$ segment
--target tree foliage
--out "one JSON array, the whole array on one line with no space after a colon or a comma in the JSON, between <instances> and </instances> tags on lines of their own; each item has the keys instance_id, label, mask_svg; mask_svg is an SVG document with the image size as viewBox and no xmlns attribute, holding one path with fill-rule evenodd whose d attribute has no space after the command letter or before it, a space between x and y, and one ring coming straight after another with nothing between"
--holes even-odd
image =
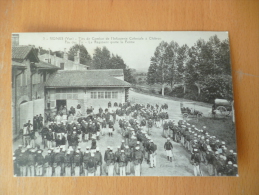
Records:
<instances>
[{"instance_id":1,"label":"tree foliage","mask_svg":"<svg viewBox=\"0 0 259 195\"><path fill-rule=\"evenodd\" d=\"M136 82L135 78L132 75L131 69L126 65L124 61L119 55L115 54L111 54L107 47L99 48L98 46L94 51L92 65L93 63L93 69L123 69L124 75L124 80L130 83L135 84Z\"/></svg>"},{"instance_id":2,"label":"tree foliage","mask_svg":"<svg viewBox=\"0 0 259 195\"><path fill-rule=\"evenodd\" d=\"M193 93L183 95L192 99L201 99L204 101L209 101L213 98L219 98L232 99L232 92L231 69L230 62L229 43L227 39L222 41L215 35L210 37L208 41L201 39L197 40L195 44L189 48L187 45L179 46L177 42L173 41L169 43L163 41L159 44L150 60L150 65L148 70L147 79L148 84L152 85L157 83L162 84L162 95L165 84L170 84L172 91L175 84L185 85L187 89L185 93ZM201 96L194 91L194 88L197 92L200 86L201 92ZM196 85L198 87L192 87Z\"/></svg>"},{"instance_id":3,"label":"tree foliage","mask_svg":"<svg viewBox=\"0 0 259 195\"><path fill-rule=\"evenodd\" d=\"M80 64L89 65L91 66L91 62L92 60L90 55L84 45L75 44L75 45L70 48L68 52L68 58L69 60L74 61L75 57L76 56L78 51L80 51Z\"/></svg>"}]
</instances>

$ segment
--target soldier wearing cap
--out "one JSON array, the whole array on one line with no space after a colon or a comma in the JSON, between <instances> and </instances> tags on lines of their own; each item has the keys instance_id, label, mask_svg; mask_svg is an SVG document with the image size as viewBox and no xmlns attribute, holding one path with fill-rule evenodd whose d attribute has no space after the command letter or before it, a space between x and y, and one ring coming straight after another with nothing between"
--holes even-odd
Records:
<instances>
[{"instance_id":1,"label":"soldier wearing cap","mask_svg":"<svg viewBox=\"0 0 259 195\"><path fill-rule=\"evenodd\" d=\"M22 148L21 153L18 159L17 160L18 165L20 170L20 175L22 176L26 176L27 174L27 156L24 149L23 150Z\"/></svg>"},{"instance_id":2,"label":"soldier wearing cap","mask_svg":"<svg viewBox=\"0 0 259 195\"><path fill-rule=\"evenodd\" d=\"M62 160L60 152L60 149L58 148L56 148L54 152L55 152L54 156L52 157L54 157L53 162L53 172L55 176L61 176L61 168Z\"/></svg>"},{"instance_id":3,"label":"soldier wearing cap","mask_svg":"<svg viewBox=\"0 0 259 195\"><path fill-rule=\"evenodd\" d=\"M194 175L197 176L198 176L198 173L201 177L202 175L200 168L200 163L201 161L200 156L198 152L198 148L197 150L195 147L194 152L191 156L191 162L194 167Z\"/></svg>"},{"instance_id":4,"label":"soldier wearing cap","mask_svg":"<svg viewBox=\"0 0 259 195\"><path fill-rule=\"evenodd\" d=\"M45 156L44 160L45 166L45 170L46 174L44 174L48 177L52 176L52 171L53 159L51 154L51 150L48 150L48 154Z\"/></svg>"},{"instance_id":5,"label":"soldier wearing cap","mask_svg":"<svg viewBox=\"0 0 259 195\"><path fill-rule=\"evenodd\" d=\"M102 155L100 151L99 147L96 148L95 156L94 156L96 160L96 176L101 176L102 174Z\"/></svg>"},{"instance_id":6,"label":"soldier wearing cap","mask_svg":"<svg viewBox=\"0 0 259 195\"><path fill-rule=\"evenodd\" d=\"M113 135L114 128L114 124L112 120L109 120L108 124L109 128L109 132L107 133L109 133L109 137L112 137Z\"/></svg>"},{"instance_id":7,"label":"soldier wearing cap","mask_svg":"<svg viewBox=\"0 0 259 195\"><path fill-rule=\"evenodd\" d=\"M169 127L168 123L165 119L163 126L163 131L164 137L168 137L169 135L169 130L168 132Z\"/></svg>"},{"instance_id":8,"label":"soldier wearing cap","mask_svg":"<svg viewBox=\"0 0 259 195\"><path fill-rule=\"evenodd\" d=\"M97 164L96 166L96 160L94 156L94 153L91 153L89 158L87 162L87 170L88 170L87 174L88 172L87 176L95 176L96 168Z\"/></svg>"},{"instance_id":9,"label":"soldier wearing cap","mask_svg":"<svg viewBox=\"0 0 259 195\"><path fill-rule=\"evenodd\" d=\"M150 159L149 157L150 163L150 168L155 168L156 166L156 152L157 148L156 144L154 144L153 140L150 140L150 144L148 149L149 155Z\"/></svg>"},{"instance_id":10,"label":"soldier wearing cap","mask_svg":"<svg viewBox=\"0 0 259 195\"><path fill-rule=\"evenodd\" d=\"M148 135L152 134L151 133L151 130L153 126L153 124L152 119L149 119L148 122L147 126L148 128Z\"/></svg>"},{"instance_id":11,"label":"soldier wearing cap","mask_svg":"<svg viewBox=\"0 0 259 195\"><path fill-rule=\"evenodd\" d=\"M168 162L170 160L172 163L172 154L173 146L171 142L170 143L170 138L167 138L167 140L164 145L164 148L166 152Z\"/></svg>"},{"instance_id":12,"label":"soldier wearing cap","mask_svg":"<svg viewBox=\"0 0 259 195\"><path fill-rule=\"evenodd\" d=\"M143 153L140 151L138 146L134 149L136 149L133 153L133 158L132 156L134 166L135 176L140 176L141 174L141 165L143 161Z\"/></svg>"},{"instance_id":13,"label":"soldier wearing cap","mask_svg":"<svg viewBox=\"0 0 259 195\"><path fill-rule=\"evenodd\" d=\"M106 165L108 172L108 176L113 176L114 174L114 170L115 156L113 152L113 150L111 147L109 151L107 154L105 159Z\"/></svg>"},{"instance_id":14,"label":"soldier wearing cap","mask_svg":"<svg viewBox=\"0 0 259 195\"><path fill-rule=\"evenodd\" d=\"M71 154L71 150L68 149L64 158L64 170L65 168L64 173L64 175L67 176L72 176L72 164L73 154Z\"/></svg>"},{"instance_id":15,"label":"soldier wearing cap","mask_svg":"<svg viewBox=\"0 0 259 195\"><path fill-rule=\"evenodd\" d=\"M225 175L226 169L226 157L223 155L219 155L219 158L217 159L215 169L216 167L216 174L214 175L218 176L222 176Z\"/></svg>"},{"instance_id":16,"label":"soldier wearing cap","mask_svg":"<svg viewBox=\"0 0 259 195\"><path fill-rule=\"evenodd\" d=\"M213 152L210 147L209 149L208 147L208 149L206 153L206 159L208 170L209 176L215 175L214 174L214 167L213 169L214 156Z\"/></svg>"},{"instance_id":17,"label":"soldier wearing cap","mask_svg":"<svg viewBox=\"0 0 259 195\"><path fill-rule=\"evenodd\" d=\"M119 147L118 145L117 150L114 154L115 156L115 166L114 164L116 174L119 174L119 157L121 153L120 145Z\"/></svg>"},{"instance_id":18,"label":"soldier wearing cap","mask_svg":"<svg viewBox=\"0 0 259 195\"><path fill-rule=\"evenodd\" d=\"M74 156L72 165L73 167L74 176L80 176L81 166L82 161L81 163L81 157L79 153L79 150L76 150L76 152Z\"/></svg>"},{"instance_id":19,"label":"soldier wearing cap","mask_svg":"<svg viewBox=\"0 0 259 195\"><path fill-rule=\"evenodd\" d=\"M83 165L84 175L87 176L88 174L88 166L87 168L88 164L88 161L91 155L90 150L89 146L88 148L87 146L86 149L85 153L83 157Z\"/></svg>"},{"instance_id":20,"label":"soldier wearing cap","mask_svg":"<svg viewBox=\"0 0 259 195\"><path fill-rule=\"evenodd\" d=\"M35 176L35 153L34 155L35 151L36 150L32 149L30 150L29 150L27 162L27 176Z\"/></svg>"},{"instance_id":21,"label":"soldier wearing cap","mask_svg":"<svg viewBox=\"0 0 259 195\"><path fill-rule=\"evenodd\" d=\"M36 176L42 176L43 174L44 156L43 158L42 151L40 150L38 150L35 158L36 165L35 163L36 171Z\"/></svg>"},{"instance_id":22,"label":"soldier wearing cap","mask_svg":"<svg viewBox=\"0 0 259 195\"><path fill-rule=\"evenodd\" d=\"M120 155L119 156L119 160L118 158L119 164L120 176L126 176L126 172L127 160L127 156L122 148Z\"/></svg>"},{"instance_id":23,"label":"soldier wearing cap","mask_svg":"<svg viewBox=\"0 0 259 195\"><path fill-rule=\"evenodd\" d=\"M127 160L126 173L129 174L131 173L131 166L132 158L132 154L131 150L128 145L126 145L124 151L125 154L127 158Z\"/></svg>"}]
</instances>

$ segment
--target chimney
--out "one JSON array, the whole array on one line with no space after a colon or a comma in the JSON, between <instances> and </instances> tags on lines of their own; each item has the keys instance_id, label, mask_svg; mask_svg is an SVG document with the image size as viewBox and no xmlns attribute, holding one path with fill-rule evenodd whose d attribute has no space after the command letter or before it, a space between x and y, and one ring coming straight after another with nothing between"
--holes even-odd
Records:
<instances>
[{"instance_id":1,"label":"chimney","mask_svg":"<svg viewBox=\"0 0 259 195\"><path fill-rule=\"evenodd\" d=\"M51 63L51 57L50 48L48 51L48 63L52 64Z\"/></svg>"},{"instance_id":2,"label":"chimney","mask_svg":"<svg viewBox=\"0 0 259 195\"><path fill-rule=\"evenodd\" d=\"M74 63L76 64L80 64L80 50L78 50L76 56L74 58Z\"/></svg>"},{"instance_id":3,"label":"chimney","mask_svg":"<svg viewBox=\"0 0 259 195\"><path fill-rule=\"evenodd\" d=\"M54 60L53 65L57 66L56 61L56 52L54 52Z\"/></svg>"},{"instance_id":4,"label":"chimney","mask_svg":"<svg viewBox=\"0 0 259 195\"><path fill-rule=\"evenodd\" d=\"M63 56L64 60L68 60L68 55L66 51L66 48L64 48L64 52Z\"/></svg>"},{"instance_id":5,"label":"chimney","mask_svg":"<svg viewBox=\"0 0 259 195\"><path fill-rule=\"evenodd\" d=\"M19 46L19 34L12 34L12 46Z\"/></svg>"}]
</instances>

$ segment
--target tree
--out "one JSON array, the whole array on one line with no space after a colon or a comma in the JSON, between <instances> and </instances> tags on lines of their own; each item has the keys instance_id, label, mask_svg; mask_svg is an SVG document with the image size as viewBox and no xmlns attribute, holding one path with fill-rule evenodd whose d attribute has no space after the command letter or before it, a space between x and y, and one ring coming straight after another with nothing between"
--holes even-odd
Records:
<instances>
[{"instance_id":1,"label":"tree","mask_svg":"<svg viewBox=\"0 0 259 195\"><path fill-rule=\"evenodd\" d=\"M110 64L110 57L111 59L110 51L105 47L104 46L101 50L101 48L97 47L94 51L92 65L93 63L93 69L106 69L108 68L109 70Z\"/></svg>"},{"instance_id":2,"label":"tree","mask_svg":"<svg viewBox=\"0 0 259 195\"><path fill-rule=\"evenodd\" d=\"M77 44L73 46L69 49L68 54L68 59L72 61L74 61L74 57L76 56L78 51L80 51L80 64L89 65L91 66L91 62L92 60L90 55L84 45L81 45Z\"/></svg>"},{"instance_id":3,"label":"tree","mask_svg":"<svg viewBox=\"0 0 259 195\"><path fill-rule=\"evenodd\" d=\"M202 83L201 88L201 90L206 98L205 101L210 102L217 98L224 99L231 101L233 100L232 81L232 77L229 75L224 75L218 74L220 75L207 75L207 76Z\"/></svg>"},{"instance_id":4,"label":"tree","mask_svg":"<svg viewBox=\"0 0 259 195\"><path fill-rule=\"evenodd\" d=\"M186 64L188 60L188 56L189 48L186 44L184 45L180 47L179 47L176 60L177 67L176 70L175 78L175 82L179 83L183 83L184 82L185 68Z\"/></svg>"},{"instance_id":5,"label":"tree","mask_svg":"<svg viewBox=\"0 0 259 195\"><path fill-rule=\"evenodd\" d=\"M169 70L168 69L170 61L170 49L167 42L162 41L156 48L155 53L154 51L154 56L151 57L151 65L150 63L151 68L149 68L147 79L147 80L149 84L160 83L162 84L162 94L164 97L164 91L165 85L168 81Z\"/></svg>"}]
</instances>

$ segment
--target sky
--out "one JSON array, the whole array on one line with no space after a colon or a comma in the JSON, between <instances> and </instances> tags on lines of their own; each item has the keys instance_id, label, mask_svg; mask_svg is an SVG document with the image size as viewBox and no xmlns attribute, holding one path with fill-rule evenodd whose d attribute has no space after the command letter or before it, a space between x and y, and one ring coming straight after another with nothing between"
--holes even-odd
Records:
<instances>
[{"instance_id":1,"label":"sky","mask_svg":"<svg viewBox=\"0 0 259 195\"><path fill-rule=\"evenodd\" d=\"M190 47L199 39L203 39L207 42L211 36L217 35L220 40L228 39L228 32L214 31L141 31L137 32L68 32L60 33L62 32L54 33L19 33L19 45L35 45L35 47L40 47L54 51L64 51L65 47L67 52L74 44L83 44L92 57L96 47L101 47L106 46L111 53L121 56L125 63L128 66L139 71L147 71L150 64L150 59L153 55L157 46L158 46L161 41L171 42L172 41L178 42L179 46L186 44Z\"/></svg>"}]
</instances>

